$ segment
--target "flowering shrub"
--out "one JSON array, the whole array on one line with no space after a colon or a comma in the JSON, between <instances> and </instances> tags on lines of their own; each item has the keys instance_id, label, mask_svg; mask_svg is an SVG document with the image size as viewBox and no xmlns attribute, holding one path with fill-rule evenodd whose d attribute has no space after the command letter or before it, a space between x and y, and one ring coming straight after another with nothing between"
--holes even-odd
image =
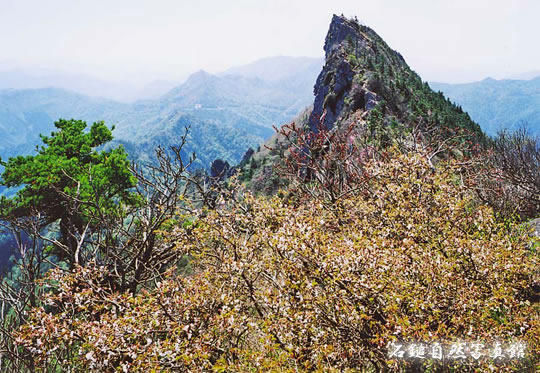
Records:
<instances>
[{"instance_id":1,"label":"flowering shrub","mask_svg":"<svg viewBox=\"0 0 540 373\"><path fill-rule=\"evenodd\" d=\"M387 345L394 341L414 341L425 342L467 340L523 341L528 346L525 360L508 362L486 359L458 361L460 371L535 369L538 365L540 335L537 304L531 302L531 286L537 278L538 254L528 247L529 236L514 225L497 223L490 208L473 204L472 197L455 179L452 163L433 168L422 156L392 154L386 162L370 161L364 167L366 186L337 200L331 208L316 198L294 207L280 198L262 199L237 190L217 204L218 209L202 212L193 225L173 228L165 237L176 249L191 256L194 272L188 276L177 275L171 268L162 281L133 295L113 292L106 287L106 268L80 268L73 272L52 271L47 280L52 288L45 298L45 306L31 309L28 323L19 329L16 342L26 351L32 369L56 369L80 371L154 371L168 370L263 371L368 369L397 371L422 369L414 363L389 359ZM440 362L425 360L423 369L440 370Z\"/></svg>"}]
</instances>

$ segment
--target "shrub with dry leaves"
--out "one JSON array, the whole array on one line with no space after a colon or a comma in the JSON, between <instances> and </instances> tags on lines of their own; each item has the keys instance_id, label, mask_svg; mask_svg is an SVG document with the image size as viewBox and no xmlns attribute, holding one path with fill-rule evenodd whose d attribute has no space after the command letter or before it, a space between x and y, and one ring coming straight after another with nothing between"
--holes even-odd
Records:
<instances>
[{"instance_id":1,"label":"shrub with dry leaves","mask_svg":"<svg viewBox=\"0 0 540 373\"><path fill-rule=\"evenodd\" d=\"M538 277L538 252L531 248L528 233L512 223L499 224L490 208L473 203L472 195L456 180L456 169L451 162L433 169L423 156L392 154L386 162L370 161L364 167L368 187L346 195L330 206L317 198L294 207L279 198L258 198L236 188L211 211L202 211L193 224L173 228L165 237L180 253L191 255L193 274L184 277L171 269L160 283L134 294L116 293L105 287L106 268L80 268L73 272L52 271L46 281L51 290L47 293L44 306L31 309L28 323L18 330L17 343L25 352L29 368L36 370L109 371L283 371L300 370L341 371L346 369L376 371L440 371L440 362L428 360L421 366L389 359L387 346L390 341L454 341L458 340L509 341L521 340L527 344L527 358L520 361L467 360L459 362L456 371L532 371L539 366L540 336L538 304L531 301L531 286Z\"/></svg>"}]
</instances>

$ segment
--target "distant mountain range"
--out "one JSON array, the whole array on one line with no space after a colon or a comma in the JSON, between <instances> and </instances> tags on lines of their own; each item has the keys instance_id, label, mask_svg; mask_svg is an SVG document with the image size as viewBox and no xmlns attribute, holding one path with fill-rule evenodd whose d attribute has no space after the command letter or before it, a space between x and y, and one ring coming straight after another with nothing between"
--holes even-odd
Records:
<instances>
[{"instance_id":1,"label":"distant mountain range","mask_svg":"<svg viewBox=\"0 0 540 373\"><path fill-rule=\"evenodd\" d=\"M268 81L283 81L294 77L303 78L309 77L309 71L316 77L321 70L324 64L324 58L295 57L280 56L264 58L248 64L231 68L216 75L239 75L247 77L256 78ZM308 84L313 85L313 80Z\"/></svg>"},{"instance_id":2,"label":"distant mountain range","mask_svg":"<svg viewBox=\"0 0 540 373\"><path fill-rule=\"evenodd\" d=\"M500 130L505 128L511 130L515 129L519 126L525 125L533 135L540 135L540 76L529 80L495 80L490 78L477 82L463 84L429 83L434 90L439 90L470 114L473 120L480 124L483 130L489 135L493 136Z\"/></svg>"},{"instance_id":3,"label":"distant mountain range","mask_svg":"<svg viewBox=\"0 0 540 373\"><path fill-rule=\"evenodd\" d=\"M109 125L117 125L114 134L116 143L123 143L133 158L145 161L151 160L153 148L159 144L166 146L177 143L185 125L191 125L191 132L185 153L196 151L198 158L197 166L207 168L215 158L220 158L231 163L238 163L249 146L254 148L273 134L272 125L280 125L289 121L307 106L313 103L313 86L324 64L322 58L286 57L272 57L229 69L216 75L201 71L193 74L183 83L176 86L158 98L127 103L89 96L58 88L24 89L0 89L0 154L3 158L19 154L28 154L40 142L38 134L47 134L54 129L53 122L60 118L73 118L86 120L89 124L102 119ZM540 78L528 81L504 80L496 81L492 79L466 84L429 83L433 89L440 90L463 108L490 136L503 126L513 128L523 120L534 133L540 133ZM0 72L0 87L17 78L16 74L7 77ZM156 82L155 92L163 90L170 82Z\"/></svg>"},{"instance_id":4,"label":"distant mountain range","mask_svg":"<svg viewBox=\"0 0 540 373\"><path fill-rule=\"evenodd\" d=\"M7 89L28 89L59 88L87 96L104 98L124 102L133 102L139 100L157 99L186 80L187 76L180 78L167 77L155 78L149 82L136 84L127 80L113 80L101 79L89 74L79 73L71 73L58 70L39 68L17 67L12 63L5 63L0 60L0 90ZM256 78L268 81L278 81L316 78L324 62L322 58L296 57L279 56L264 58L245 65L234 67L215 75L221 76L228 75L238 75L250 78ZM314 81L306 81L306 86L312 88Z\"/></svg>"},{"instance_id":5,"label":"distant mountain range","mask_svg":"<svg viewBox=\"0 0 540 373\"><path fill-rule=\"evenodd\" d=\"M0 89L28 89L59 88L92 97L101 97L123 102L130 102L140 99L151 99L156 98L163 94L178 84L178 81L169 81L161 80L151 82L145 85L139 84L133 84L127 81L117 81L100 79L88 74L76 74L59 71L39 69L8 68L0 66Z\"/></svg>"},{"instance_id":6,"label":"distant mountain range","mask_svg":"<svg viewBox=\"0 0 540 373\"><path fill-rule=\"evenodd\" d=\"M511 74L505 77L504 79L513 80L529 80L534 79L538 77L540 77L540 70L531 70L533 71L529 71L521 73Z\"/></svg>"},{"instance_id":7,"label":"distant mountain range","mask_svg":"<svg viewBox=\"0 0 540 373\"><path fill-rule=\"evenodd\" d=\"M149 160L154 147L160 144L165 146L177 143L185 126L191 126L191 133L186 149L186 154L196 151L198 157L197 166L207 168L216 157L236 164L249 147L254 147L273 134L272 126L286 123L313 101L313 84L323 61L318 59L277 57L237 68L215 75L203 71L199 71L158 99L139 101L130 104L106 99L94 98L58 88L26 89L10 89L0 90L0 155L5 158L12 155L29 153L40 141L38 135L50 133L54 128L53 123L59 118L73 118L86 120L89 124L102 119L109 125L115 125L115 142L124 144L134 159ZM261 64L281 64L285 67L278 72L270 73L270 69L260 69Z\"/></svg>"}]
</instances>

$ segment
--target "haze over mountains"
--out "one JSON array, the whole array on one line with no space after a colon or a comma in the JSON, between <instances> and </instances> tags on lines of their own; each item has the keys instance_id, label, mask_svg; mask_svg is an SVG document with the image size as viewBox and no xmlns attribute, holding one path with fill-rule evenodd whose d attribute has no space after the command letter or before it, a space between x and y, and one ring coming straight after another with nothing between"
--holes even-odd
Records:
<instances>
[{"instance_id":1,"label":"haze over mountains","mask_svg":"<svg viewBox=\"0 0 540 373\"><path fill-rule=\"evenodd\" d=\"M76 73L46 68L24 67L15 64L0 61L0 89L25 89L60 88L87 96L104 98L124 102L133 102L139 100L157 99L172 89L181 85L188 77L166 75L162 76L156 74L136 82L127 78L117 79L105 79L84 73ZM316 76L324 63L323 58L277 56L264 58L241 66L237 66L215 74L219 76L230 75L237 75L271 81L277 81L285 79L300 79L309 77L308 70ZM307 85L313 85L312 81Z\"/></svg>"},{"instance_id":2,"label":"haze over mountains","mask_svg":"<svg viewBox=\"0 0 540 373\"><path fill-rule=\"evenodd\" d=\"M254 148L273 134L272 126L287 123L304 108L313 103L313 86L324 63L323 58L291 57L280 56L263 59L216 74L200 71L193 74L186 80L158 98L127 103L105 98L98 98L59 88L63 86L91 90L97 87L114 95L114 82L101 82L85 75L44 76L28 80L29 75L16 72L0 72L0 87L19 87L54 84L59 87L32 89L0 89L0 154L3 158L19 154L28 154L40 142L38 134L47 134L54 129L53 122L59 118L75 118L85 120L89 123L100 120L117 127L114 133L117 142L123 143L133 158L146 161L151 158L153 148L159 144L167 146L175 143L187 125L191 126L191 133L185 150L187 155L195 151L198 157L197 166L207 168L216 157L236 164L249 147ZM430 83L432 88L441 91L465 110L490 136L503 127L513 128L525 121L532 133L540 134L540 78L527 81L486 79L480 82L465 84ZM156 82L153 95L174 82Z\"/></svg>"},{"instance_id":3,"label":"haze over mountains","mask_svg":"<svg viewBox=\"0 0 540 373\"><path fill-rule=\"evenodd\" d=\"M533 135L540 135L540 75L535 78L528 80L495 80L490 78L477 82L461 84L429 83L433 89L442 91L445 95L458 104L477 122L481 125L484 132L492 136L502 129L514 130L522 125L526 126Z\"/></svg>"},{"instance_id":4,"label":"haze over mountains","mask_svg":"<svg viewBox=\"0 0 540 373\"><path fill-rule=\"evenodd\" d=\"M59 118L72 118L83 119L90 123L100 120L117 127L114 133L116 141L123 143L134 158L146 160L151 154L153 148L159 144L166 146L177 142L186 125L192 126L189 141L185 149L187 154L196 151L198 158L197 165L206 168L217 157L233 163L238 162L248 147L255 147L273 133L272 125L280 125L290 120L301 110L313 101L312 86L322 64L321 59L295 58L279 57L275 61L287 66L277 74L261 75L259 62L217 75L202 71L192 74L186 81L158 99L139 101L130 104L102 98L94 98L57 88L49 88L18 90L10 89L0 90L0 131L3 135L0 144L0 154L4 157L30 152L39 141L38 133L47 134L54 129L53 122ZM272 59L264 59L263 64L272 64ZM271 70L263 69L266 74Z\"/></svg>"},{"instance_id":5,"label":"haze over mountains","mask_svg":"<svg viewBox=\"0 0 540 373\"><path fill-rule=\"evenodd\" d=\"M310 72L317 76L324 64L324 58L296 57L279 56L277 57L270 57L261 59L248 64L231 68L216 75L239 75L247 77L263 79L269 81L277 81L294 78L307 78Z\"/></svg>"},{"instance_id":6,"label":"haze over mountains","mask_svg":"<svg viewBox=\"0 0 540 373\"><path fill-rule=\"evenodd\" d=\"M49 88L53 87L67 90L92 97L104 97L122 102L133 101L139 98L152 98L153 94L152 90L148 88L148 93L144 93L146 87L139 86L126 81L115 81L102 79L86 74L77 74L51 70L15 68L0 69L0 89L34 89Z\"/></svg>"}]
</instances>

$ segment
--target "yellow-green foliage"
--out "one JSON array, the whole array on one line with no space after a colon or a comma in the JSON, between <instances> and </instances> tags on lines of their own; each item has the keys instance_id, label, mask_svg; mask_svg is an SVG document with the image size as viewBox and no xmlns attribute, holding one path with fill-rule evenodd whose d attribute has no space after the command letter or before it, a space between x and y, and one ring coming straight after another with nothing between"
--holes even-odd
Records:
<instances>
[{"instance_id":1,"label":"yellow-green foliage","mask_svg":"<svg viewBox=\"0 0 540 373\"><path fill-rule=\"evenodd\" d=\"M181 251L192 256L193 275L185 277L170 272L164 281L136 295L111 293L104 285L106 269L80 269L72 273L53 271L49 276L58 282L56 291L48 294L47 307L31 309L29 322L19 330L17 343L36 359L36 368L57 367L79 371L167 371L171 370L264 371L375 369L402 371L409 363L389 360L386 347L389 341L521 340L527 343L528 360L518 363L495 363L491 360L463 361L457 371L532 370L538 365L539 340L538 305L527 300L539 257L529 249L527 233L496 222L490 208L475 205L465 190L453 182L453 165L440 166L434 171L421 156L394 155L388 162L368 164L369 186L329 207L316 199L294 208L279 198L265 199L243 193L240 198L223 200L218 209L201 214L195 227L188 232L180 225L165 237Z\"/></svg>"}]
</instances>

